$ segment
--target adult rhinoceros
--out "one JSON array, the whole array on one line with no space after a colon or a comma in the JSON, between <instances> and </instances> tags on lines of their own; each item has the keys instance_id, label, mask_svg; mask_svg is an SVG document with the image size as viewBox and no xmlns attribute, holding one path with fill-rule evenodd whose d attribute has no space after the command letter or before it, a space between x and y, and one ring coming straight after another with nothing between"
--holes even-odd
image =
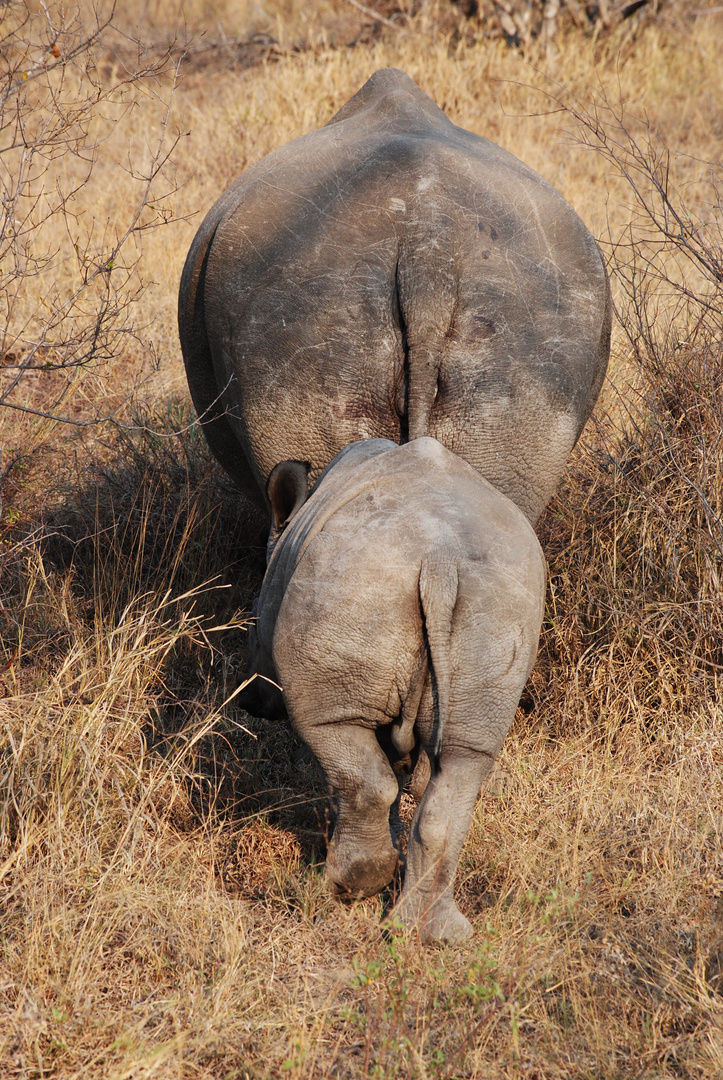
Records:
<instances>
[{"instance_id":1,"label":"adult rhinoceros","mask_svg":"<svg viewBox=\"0 0 723 1080\"><path fill-rule=\"evenodd\" d=\"M489 141L455 126L403 71L388 69L378 71L326 125L268 154L231 185L207 214L190 248L182 276L179 301L180 338L193 400L211 449L245 492L263 503L267 477L277 463L288 458L309 462L312 482L341 448L355 440L382 437L401 443L429 434L462 457L519 506L533 524L547 503L601 388L609 352L611 308L607 274L596 242L567 202L530 168Z\"/></svg>"}]
</instances>

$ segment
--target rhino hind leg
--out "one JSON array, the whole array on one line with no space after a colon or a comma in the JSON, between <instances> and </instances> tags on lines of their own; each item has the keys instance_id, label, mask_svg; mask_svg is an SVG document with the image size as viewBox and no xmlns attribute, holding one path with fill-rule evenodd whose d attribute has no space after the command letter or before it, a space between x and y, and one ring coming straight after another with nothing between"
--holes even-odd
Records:
<instances>
[{"instance_id":1,"label":"rhino hind leg","mask_svg":"<svg viewBox=\"0 0 723 1080\"><path fill-rule=\"evenodd\" d=\"M390 828L390 810L399 794L398 780L372 729L359 723L344 722L307 729L300 733L319 761L337 806L337 814L334 832L327 851L326 875L336 895L358 900L377 893L391 881L402 859L396 840Z\"/></svg>"},{"instance_id":2,"label":"rhino hind leg","mask_svg":"<svg viewBox=\"0 0 723 1080\"><path fill-rule=\"evenodd\" d=\"M423 942L442 941L453 943L472 937L472 925L455 905L453 887L459 856L471 822L476 800L483 782L493 765L492 759L488 754L456 751L442 751L438 769L431 776L412 823L408 847L406 876L401 899L393 912L410 929L416 929Z\"/></svg>"}]
</instances>

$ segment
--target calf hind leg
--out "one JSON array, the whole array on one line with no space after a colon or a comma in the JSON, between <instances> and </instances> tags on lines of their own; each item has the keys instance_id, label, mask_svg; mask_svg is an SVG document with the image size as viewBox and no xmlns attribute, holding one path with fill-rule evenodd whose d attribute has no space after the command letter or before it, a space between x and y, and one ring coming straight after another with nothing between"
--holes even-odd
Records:
<instances>
[{"instance_id":1,"label":"calf hind leg","mask_svg":"<svg viewBox=\"0 0 723 1080\"><path fill-rule=\"evenodd\" d=\"M483 782L493 765L493 759L487 754L457 750L442 752L438 769L431 777L413 820L407 852L407 868L402 897L394 912L411 928L416 927L422 941L462 941L472 936L472 926L456 905L453 895L453 887L459 856L470 825L476 800Z\"/></svg>"},{"instance_id":2,"label":"calf hind leg","mask_svg":"<svg viewBox=\"0 0 723 1080\"><path fill-rule=\"evenodd\" d=\"M318 759L338 806L337 820L327 854L326 867L327 876L338 894L358 899L378 892L392 879L401 858L390 828L390 809L398 795L398 781L386 756L380 747L373 729L359 724L346 722L315 727L303 732L303 737Z\"/></svg>"}]
</instances>

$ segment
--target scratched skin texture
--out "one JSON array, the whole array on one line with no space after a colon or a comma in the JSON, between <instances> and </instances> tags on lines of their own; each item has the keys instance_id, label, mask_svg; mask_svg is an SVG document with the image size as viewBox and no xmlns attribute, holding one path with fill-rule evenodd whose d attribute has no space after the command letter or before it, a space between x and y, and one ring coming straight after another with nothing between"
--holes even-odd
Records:
<instances>
[{"instance_id":1,"label":"scratched skin texture","mask_svg":"<svg viewBox=\"0 0 723 1080\"><path fill-rule=\"evenodd\" d=\"M349 441L383 437L398 443L430 434L461 456L507 496L535 523L550 497L601 388L609 353L611 306L606 272L597 244L573 210L549 184L505 150L458 127L401 70L379 70L325 127L282 146L247 170L210 209L193 242L183 271L179 299L180 337L192 396L212 450L246 493L263 503L266 480L274 465L287 458L310 462L312 480Z\"/></svg>"},{"instance_id":2,"label":"scratched skin texture","mask_svg":"<svg viewBox=\"0 0 723 1080\"><path fill-rule=\"evenodd\" d=\"M397 914L425 940L459 941L471 936L472 927L453 902L453 886L458 860L481 785L500 750L536 655L544 603L545 563L533 529L520 510L461 459L432 438L423 437L399 447L386 439L353 443L336 458L276 542L261 590L251 668L279 681L292 724L317 757L334 797L338 815L327 857L327 874L336 890L358 897L376 893L391 880L399 860L392 825L399 793L398 772L412 769L421 749L431 763L431 774L410 830L405 881ZM277 690L256 679L242 704L263 715L280 716Z\"/></svg>"}]
</instances>

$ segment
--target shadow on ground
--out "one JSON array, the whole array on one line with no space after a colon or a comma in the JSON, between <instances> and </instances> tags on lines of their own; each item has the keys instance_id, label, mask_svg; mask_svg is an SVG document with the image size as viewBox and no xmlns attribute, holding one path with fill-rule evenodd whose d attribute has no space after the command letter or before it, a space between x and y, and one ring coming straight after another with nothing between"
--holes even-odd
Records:
<instances>
[{"instance_id":1,"label":"shadow on ground","mask_svg":"<svg viewBox=\"0 0 723 1080\"><path fill-rule=\"evenodd\" d=\"M171 597L201 618L206 639L174 646L167 657L143 731L146 747L157 755L176 754L182 741L199 730L212 710L220 711L220 720L195 741L185 772L187 810L175 824L187 830L222 822L227 839L233 837L220 876L231 889L257 889L235 854L250 845L243 838L250 828L256 840L265 829L267 845L285 834L306 864L324 861L324 834L328 833L325 791L313 757L287 723L254 719L229 700L242 678L246 666L247 626L253 599L258 595L265 565L265 516L248 503L213 459L199 430L181 405L172 405L165 414L146 413L136 418L132 427L86 447L83 465L68 466L57 496L45 512L42 533L43 560L53 573L64 576L78 620L112 630L131 607L152 598Z\"/></svg>"}]
</instances>

